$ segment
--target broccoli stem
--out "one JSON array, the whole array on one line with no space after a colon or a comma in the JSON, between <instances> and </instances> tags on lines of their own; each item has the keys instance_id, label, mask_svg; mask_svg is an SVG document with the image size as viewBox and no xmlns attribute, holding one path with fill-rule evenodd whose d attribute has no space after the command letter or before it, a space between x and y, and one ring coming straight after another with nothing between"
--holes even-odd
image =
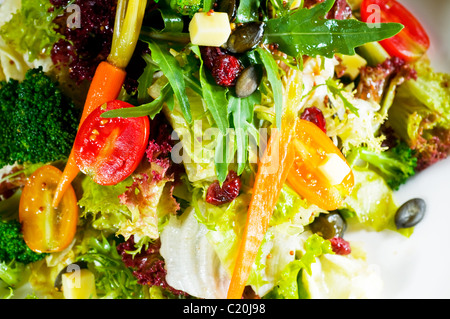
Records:
<instances>
[{"instance_id":1,"label":"broccoli stem","mask_svg":"<svg viewBox=\"0 0 450 319\"><path fill-rule=\"evenodd\" d=\"M398 98L396 103L392 105L389 110L389 122L392 127L402 140L404 140L410 146L414 147L420 135L420 131L424 117L423 113L424 109L419 106L417 106L410 104L406 101L400 103Z\"/></svg>"},{"instance_id":2,"label":"broccoli stem","mask_svg":"<svg viewBox=\"0 0 450 319\"><path fill-rule=\"evenodd\" d=\"M119 0L117 4L117 8L115 22L115 27L110 54L107 58L108 62L119 68L124 69L126 68L134 52L136 44L138 40L145 12L147 1L145 0Z\"/></svg>"}]
</instances>

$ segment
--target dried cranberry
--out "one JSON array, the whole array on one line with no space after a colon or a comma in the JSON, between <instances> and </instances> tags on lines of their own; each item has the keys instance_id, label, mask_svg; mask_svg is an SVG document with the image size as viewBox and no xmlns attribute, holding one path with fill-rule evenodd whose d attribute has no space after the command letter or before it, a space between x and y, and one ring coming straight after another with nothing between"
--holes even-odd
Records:
<instances>
[{"instance_id":1,"label":"dried cranberry","mask_svg":"<svg viewBox=\"0 0 450 319\"><path fill-rule=\"evenodd\" d=\"M350 243L341 237L337 236L330 239L330 240L333 252L339 255L347 255L351 253L351 250Z\"/></svg>"},{"instance_id":2,"label":"dried cranberry","mask_svg":"<svg viewBox=\"0 0 450 319\"><path fill-rule=\"evenodd\" d=\"M322 131L326 133L326 121L321 110L316 107L310 107L305 109L300 118L311 122L317 125Z\"/></svg>"},{"instance_id":3,"label":"dried cranberry","mask_svg":"<svg viewBox=\"0 0 450 319\"><path fill-rule=\"evenodd\" d=\"M225 55L221 48L217 47L205 46L201 46L200 49L201 54L205 67L212 71L214 63L214 62L217 58L219 56Z\"/></svg>"},{"instance_id":4,"label":"dried cranberry","mask_svg":"<svg viewBox=\"0 0 450 319\"><path fill-rule=\"evenodd\" d=\"M218 85L227 87L234 86L236 82L236 80L243 68L241 64L237 58L231 55L224 55L218 57L214 62L213 68L212 70L212 74L215 80Z\"/></svg>"},{"instance_id":5,"label":"dried cranberry","mask_svg":"<svg viewBox=\"0 0 450 319\"><path fill-rule=\"evenodd\" d=\"M243 69L243 67L239 60L234 56L228 53L222 49L217 47L201 47L202 58L206 67L210 70L215 80L218 85L227 87L234 86L237 78Z\"/></svg>"},{"instance_id":6,"label":"dried cranberry","mask_svg":"<svg viewBox=\"0 0 450 319\"><path fill-rule=\"evenodd\" d=\"M215 205L219 205L230 202L238 196L239 194L241 183L239 176L234 171L230 171L221 188L218 181L213 182L209 187L207 191L206 198L206 202Z\"/></svg>"}]
</instances>

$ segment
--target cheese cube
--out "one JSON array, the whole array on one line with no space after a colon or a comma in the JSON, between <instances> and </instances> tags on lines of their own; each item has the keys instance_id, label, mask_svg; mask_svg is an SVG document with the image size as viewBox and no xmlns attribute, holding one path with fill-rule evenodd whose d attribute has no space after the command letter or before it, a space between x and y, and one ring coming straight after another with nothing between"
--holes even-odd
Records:
<instances>
[{"instance_id":1,"label":"cheese cube","mask_svg":"<svg viewBox=\"0 0 450 319\"><path fill-rule=\"evenodd\" d=\"M94 274L89 270L84 268L77 271L65 273L62 276L62 288L65 299L92 299L97 298Z\"/></svg>"},{"instance_id":2,"label":"cheese cube","mask_svg":"<svg viewBox=\"0 0 450 319\"><path fill-rule=\"evenodd\" d=\"M337 185L341 183L344 179L350 172L351 170L348 164L338 155L333 153L334 154L327 154L326 158L323 162L318 168L326 178L327 178L331 185Z\"/></svg>"},{"instance_id":3,"label":"cheese cube","mask_svg":"<svg viewBox=\"0 0 450 319\"><path fill-rule=\"evenodd\" d=\"M224 12L196 12L189 25L189 31L192 44L204 46L212 46L219 47L227 41L231 33L231 29L228 14Z\"/></svg>"}]
</instances>

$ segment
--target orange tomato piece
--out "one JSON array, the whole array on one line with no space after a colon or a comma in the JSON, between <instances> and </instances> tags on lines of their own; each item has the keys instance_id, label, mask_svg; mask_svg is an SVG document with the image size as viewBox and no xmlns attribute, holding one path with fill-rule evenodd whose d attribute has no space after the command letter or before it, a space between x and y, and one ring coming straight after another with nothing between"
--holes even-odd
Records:
<instances>
[{"instance_id":1,"label":"orange tomato piece","mask_svg":"<svg viewBox=\"0 0 450 319\"><path fill-rule=\"evenodd\" d=\"M300 119L297 124L296 129L296 137L293 142L295 153L294 163L287 177L287 182L292 186L295 191L311 203L316 205L325 210L334 210L340 207L346 195L350 193L354 183L354 178L352 170L345 176L340 184L332 185L327 177L323 174L319 168L321 164L325 161L328 155L335 154L348 164L344 156L327 135L317 126L313 123L305 120Z\"/></svg>"},{"instance_id":2,"label":"orange tomato piece","mask_svg":"<svg viewBox=\"0 0 450 319\"><path fill-rule=\"evenodd\" d=\"M22 192L19 207L19 220L22 225L22 231L25 242L31 250L41 253L48 253L61 251L70 245L75 236L78 220L78 210L76 194L72 186L69 186L58 206L54 208L52 203L55 191L62 174L59 169L51 165L44 165L36 170L28 179Z\"/></svg>"}]
</instances>

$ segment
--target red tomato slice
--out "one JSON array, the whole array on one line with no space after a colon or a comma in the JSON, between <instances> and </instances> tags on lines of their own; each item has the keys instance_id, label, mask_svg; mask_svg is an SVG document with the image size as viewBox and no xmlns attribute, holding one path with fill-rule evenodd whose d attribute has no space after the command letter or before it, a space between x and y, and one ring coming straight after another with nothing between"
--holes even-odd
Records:
<instances>
[{"instance_id":1,"label":"red tomato slice","mask_svg":"<svg viewBox=\"0 0 450 319\"><path fill-rule=\"evenodd\" d=\"M114 185L125 179L136 169L144 154L148 144L149 132L149 120L147 116L143 117L125 118L102 118L101 114L109 110L133 106L123 101L115 100L107 103L94 110L85 120L79 129L74 145L74 153L76 163L80 171L88 175L97 183L103 185Z\"/></svg>"},{"instance_id":2,"label":"red tomato slice","mask_svg":"<svg viewBox=\"0 0 450 319\"><path fill-rule=\"evenodd\" d=\"M430 45L430 41L426 31L419 21L415 18L413 14L402 5L395 0L363 0L361 7L361 17L364 22L373 23L375 18L379 17L381 23L394 22L400 23L404 25L404 29L399 33L391 38L380 41L380 43L391 56L396 56L406 61L414 61L421 57L428 49Z\"/></svg>"},{"instance_id":3,"label":"red tomato slice","mask_svg":"<svg viewBox=\"0 0 450 319\"><path fill-rule=\"evenodd\" d=\"M354 185L354 176L351 170L345 176L340 183L335 185L330 182L328 177L324 175L319 167L325 162L329 155L335 154L344 162L348 165L347 161L340 151L333 143L331 139L315 124L306 120L300 119L297 125L296 138L293 142L295 153L295 158L294 163L288 175L287 180L296 192L302 196L311 203L325 210L334 210L340 208L344 198L350 193Z\"/></svg>"},{"instance_id":4,"label":"red tomato slice","mask_svg":"<svg viewBox=\"0 0 450 319\"><path fill-rule=\"evenodd\" d=\"M52 203L55 191L62 174L60 170L53 166L49 165L45 165L36 170L28 179L22 192L19 207L19 220L22 225L22 231L25 242L31 250L41 253L47 253L61 251L70 245L75 235L78 219L78 212L77 199L73 188L70 186L65 193L57 208L53 207Z\"/></svg>"}]
</instances>

